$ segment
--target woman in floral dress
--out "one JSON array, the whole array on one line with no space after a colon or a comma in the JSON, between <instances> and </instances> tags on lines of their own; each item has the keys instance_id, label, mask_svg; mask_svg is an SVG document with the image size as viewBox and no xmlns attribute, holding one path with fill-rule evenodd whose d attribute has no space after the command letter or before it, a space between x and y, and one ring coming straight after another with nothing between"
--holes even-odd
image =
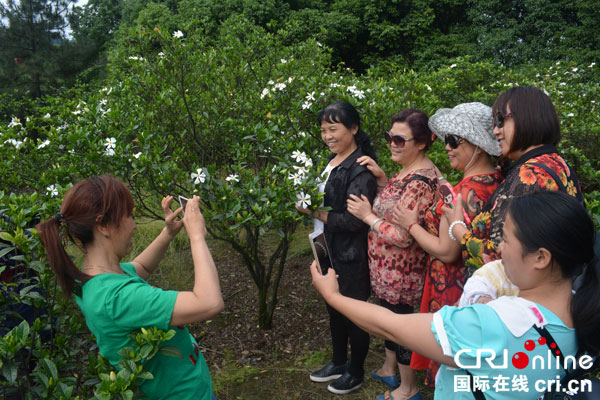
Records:
<instances>
[{"instance_id":1,"label":"woman in floral dress","mask_svg":"<svg viewBox=\"0 0 600 400\"><path fill-rule=\"evenodd\" d=\"M385 133L390 148L392 160L402 165L402 169L388 181L385 174L370 157L361 157L357 161L373 172L380 190L372 206L365 196L350 195L348 202L348 210L371 227L368 240L369 252L369 264L372 289L379 299L381 305L398 314L412 313L415 306L419 304L425 276L427 255L412 237L407 230L391 222L394 206L398 203L407 208L417 210L421 224L426 210L433 204L435 197L435 185L439 171L425 153L432 143L432 134L428 126L428 117L424 112L413 109L406 109L392 117L391 129ZM422 399L416 385L416 374L410 367L411 351L390 341L386 341L386 358L383 366L377 371L371 372L374 378L387 384L393 390L377 397L377 399L415 400ZM399 387L396 376L396 363L400 371L401 381Z\"/></svg>"},{"instance_id":2,"label":"woman in floral dress","mask_svg":"<svg viewBox=\"0 0 600 400\"><path fill-rule=\"evenodd\" d=\"M561 137L559 120L553 104L549 97L540 89L525 86L512 88L500 95L493 105L494 125L494 133L499 143L503 157L510 162L503 171L504 181L497 189L478 215L472 221L468 227L464 220L461 206L446 210L446 216L453 229L449 232L462 243L462 258L467 268L478 268L489 262L500 258L497 248L502 239L502 229L511 200L529 193L544 190L563 191L575 197L583 204L583 196L575 173L559 155L556 147Z\"/></svg>"},{"instance_id":3,"label":"woman in floral dress","mask_svg":"<svg viewBox=\"0 0 600 400\"><path fill-rule=\"evenodd\" d=\"M463 171L464 179L453 187L453 194L462 196L462 205L469 219L478 214L501 181L501 174L495 167L490 156L500 156L500 148L493 134L492 108L481 103L474 102L461 104L451 109L440 109L429 120L430 129L441 139L445 141L450 164L455 169ZM428 267L421 302L420 313L435 313L445 305L454 305L460 298L466 278L466 269L459 255L459 245L449 237L447 220L443 219L441 208L444 204L444 198L440 200L425 212L425 228L417 224L417 214L413 211L399 210L395 214L394 221L406 229L410 229L410 233L429 255L427 263ZM426 384L433 386L439 364L417 353L413 353L410 366L416 370L427 369Z\"/></svg>"}]
</instances>

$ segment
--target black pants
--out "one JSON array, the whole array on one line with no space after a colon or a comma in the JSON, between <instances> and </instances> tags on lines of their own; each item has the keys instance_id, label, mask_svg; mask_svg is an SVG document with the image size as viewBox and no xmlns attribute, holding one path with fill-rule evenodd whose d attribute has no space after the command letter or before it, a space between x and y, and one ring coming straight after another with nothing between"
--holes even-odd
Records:
<instances>
[{"instance_id":1,"label":"black pants","mask_svg":"<svg viewBox=\"0 0 600 400\"><path fill-rule=\"evenodd\" d=\"M350 343L351 355L351 359L348 371L353 377L364 377L364 363L368 352L370 340L369 334L361 329L347 318L327 304L327 308L330 318L330 325L333 353L333 363L336 365L341 365L346 363L348 358L348 340Z\"/></svg>"},{"instance_id":2,"label":"black pants","mask_svg":"<svg viewBox=\"0 0 600 400\"><path fill-rule=\"evenodd\" d=\"M412 355L412 351L393 342L386 340L385 345L386 349L390 350L396 353L397 362L402 365L410 365ZM386 301L382 299L379 299L379 304L384 307L392 311L397 314L410 314L414 312L414 308L411 306L403 303L395 304L391 304Z\"/></svg>"}]
</instances>

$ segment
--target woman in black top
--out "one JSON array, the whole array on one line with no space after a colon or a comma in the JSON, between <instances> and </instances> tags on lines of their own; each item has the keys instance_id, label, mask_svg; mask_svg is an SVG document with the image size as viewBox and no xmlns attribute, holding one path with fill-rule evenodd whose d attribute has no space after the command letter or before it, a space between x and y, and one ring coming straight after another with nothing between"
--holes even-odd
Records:
<instances>
[{"instance_id":1,"label":"woman in black top","mask_svg":"<svg viewBox=\"0 0 600 400\"><path fill-rule=\"evenodd\" d=\"M368 169L355 161L363 155L375 157L369 136L361 130L359 114L353 106L346 102L338 102L328 106L318 114L322 138L333 154L327 167L323 173L324 183L320 188L325 194L323 207L331 207L330 212L320 209L311 214L315 220L315 229L323 228L330 253L333 267L339 276L340 291L349 297L365 301L370 295L370 286L367 245L368 226L347 211L347 200L350 194L365 195L371 203L376 195L377 187L376 179ZM338 394L347 394L363 385L364 363L369 348L369 335L327 304L330 321L333 352L333 360L321 369L311 374L310 379L316 382L325 382L336 379L328 387L329 391ZM350 343L352 357L350 363L347 362L348 339ZM308 214L309 210L296 206L299 211Z\"/></svg>"}]
</instances>

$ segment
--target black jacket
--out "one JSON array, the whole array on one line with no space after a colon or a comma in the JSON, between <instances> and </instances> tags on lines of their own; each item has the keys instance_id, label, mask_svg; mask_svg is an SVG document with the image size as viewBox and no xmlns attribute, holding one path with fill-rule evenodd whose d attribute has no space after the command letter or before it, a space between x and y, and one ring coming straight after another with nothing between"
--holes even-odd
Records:
<instances>
[{"instance_id":1,"label":"black jacket","mask_svg":"<svg viewBox=\"0 0 600 400\"><path fill-rule=\"evenodd\" d=\"M367 299L370 294L370 283L368 261L368 236L369 226L351 214L347 210L347 200L350 194L360 195L364 194L372 205L377 191L376 179L370 171L355 161L365 154L358 148L340 164L331 171L325 187L324 206L331 207L324 230L327 243L334 268L339 277L340 292L344 295L363 300Z\"/></svg>"}]
</instances>

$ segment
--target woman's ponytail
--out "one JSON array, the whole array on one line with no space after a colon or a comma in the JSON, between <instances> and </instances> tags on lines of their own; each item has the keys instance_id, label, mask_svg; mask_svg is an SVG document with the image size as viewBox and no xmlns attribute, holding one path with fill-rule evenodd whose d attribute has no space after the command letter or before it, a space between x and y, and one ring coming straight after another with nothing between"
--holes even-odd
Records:
<instances>
[{"instance_id":1,"label":"woman's ponytail","mask_svg":"<svg viewBox=\"0 0 600 400\"><path fill-rule=\"evenodd\" d=\"M56 277L57 281L61 287L65 296L68 297L73 293L77 281L82 282L87 281L90 277L79 270L75 265L65 249L67 235L66 228L67 223L63 215L59 214L58 215L43 222L37 225L36 228L39 232L42 243L44 245L49 263ZM62 237L59 229L63 230Z\"/></svg>"},{"instance_id":2,"label":"woman's ponytail","mask_svg":"<svg viewBox=\"0 0 600 400\"><path fill-rule=\"evenodd\" d=\"M64 293L67 297L72 294L77 284L86 282L91 277L77 268L65 249L67 238L83 249L94 241L94 232L96 225L111 226L118 227L123 217L132 215L134 206L133 199L129 190L121 181L111 175L104 175L97 177L89 178L76 184L66 193L61 206L61 213L41 223L36 226L46 251L49 262Z\"/></svg>"},{"instance_id":3,"label":"woman's ponytail","mask_svg":"<svg viewBox=\"0 0 600 400\"><path fill-rule=\"evenodd\" d=\"M368 134L361 129L360 128L355 136L355 141L357 145L362 151L366 155L372 158L377 163L377 158L375 150L372 144L371 139Z\"/></svg>"}]
</instances>

